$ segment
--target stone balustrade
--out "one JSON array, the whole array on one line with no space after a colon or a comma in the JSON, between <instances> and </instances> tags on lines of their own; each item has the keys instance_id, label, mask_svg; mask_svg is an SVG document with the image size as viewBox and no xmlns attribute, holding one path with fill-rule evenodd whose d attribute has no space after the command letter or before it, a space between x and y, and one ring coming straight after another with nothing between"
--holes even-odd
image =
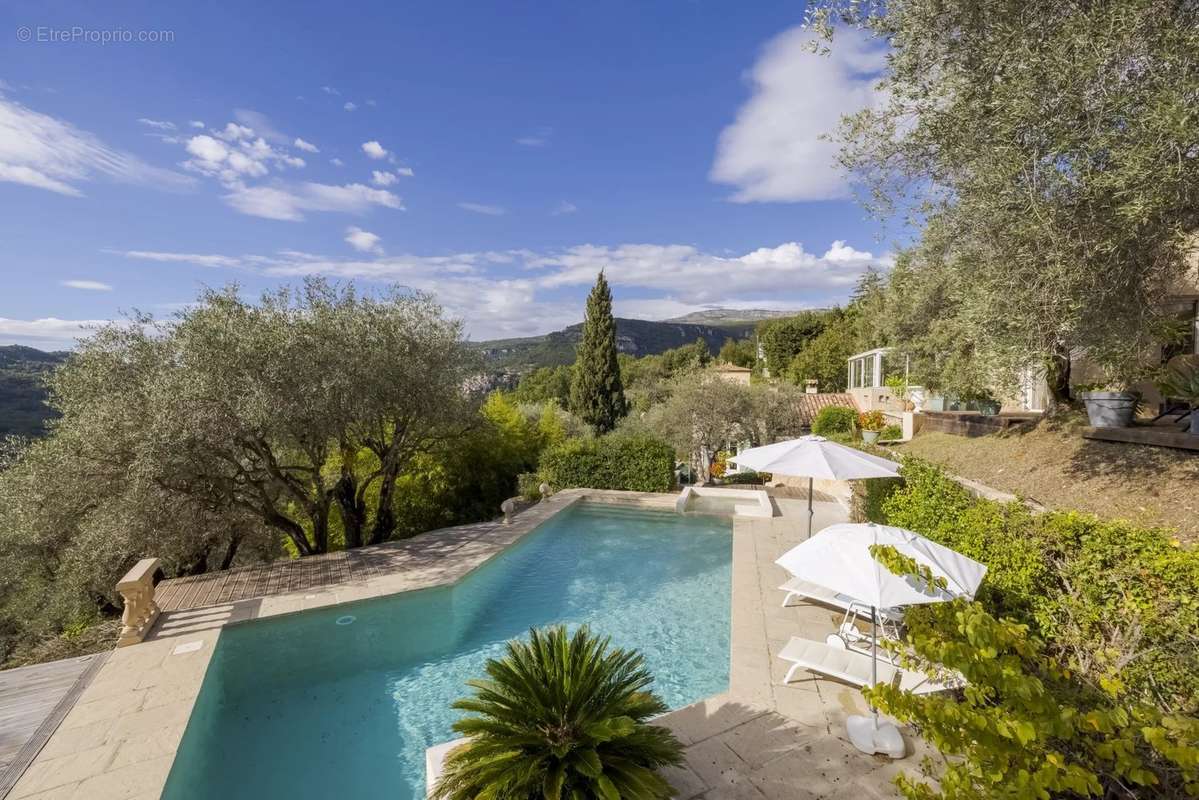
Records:
<instances>
[{"instance_id":1,"label":"stone balustrade","mask_svg":"<svg viewBox=\"0 0 1199 800\"><path fill-rule=\"evenodd\" d=\"M161 612L154 599L155 590L154 578L161 561L156 558L147 558L139 561L118 583L116 587L124 602L122 621L123 626L117 644L118 648L141 642L145 637Z\"/></svg>"}]
</instances>

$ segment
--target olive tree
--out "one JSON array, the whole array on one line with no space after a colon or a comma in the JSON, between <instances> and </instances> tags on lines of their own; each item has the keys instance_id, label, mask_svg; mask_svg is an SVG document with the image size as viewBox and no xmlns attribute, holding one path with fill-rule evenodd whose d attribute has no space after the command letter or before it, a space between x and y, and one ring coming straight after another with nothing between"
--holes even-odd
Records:
<instances>
[{"instance_id":1,"label":"olive tree","mask_svg":"<svg viewBox=\"0 0 1199 800\"><path fill-rule=\"evenodd\" d=\"M870 206L883 217L901 209L940 244L920 268L945 271L959 291L949 312L994 372L1009 376L1030 365L1042 366L1056 401L1068 399L1070 354L1086 349L1120 372L1137 366L1127 362L1152 339L1172 283L1185 273L1190 236L1199 225L1199 31L1194 3L1171 0L1121 0L1030 3L1013 0L823 0L810 7L810 22L836 44L838 24L862 26L889 49L879 105L846 118L839 132L842 163L866 189Z\"/></svg>"}]
</instances>

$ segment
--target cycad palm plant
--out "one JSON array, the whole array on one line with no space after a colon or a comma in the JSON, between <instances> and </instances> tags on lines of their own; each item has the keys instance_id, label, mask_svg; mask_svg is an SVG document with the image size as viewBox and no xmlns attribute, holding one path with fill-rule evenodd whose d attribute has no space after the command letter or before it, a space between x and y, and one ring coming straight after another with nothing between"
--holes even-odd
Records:
<instances>
[{"instance_id":1,"label":"cycad palm plant","mask_svg":"<svg viewBox=\"0 0 1199 800\"><path fill-rule=\"evenodd\" d=\"M668 708L646 688L653 682L638 652L609 647L609 638L593 636L585 626L570 636L562 625L531 633L529 642L509 641L505 658L489 660L486 666L487 679L468 682L476 695L455 702L454 708L470 713L453 727L469 740L448 755L444 772L434 792L434 800L528 800L654 799L671 797L673 790L655 770L682 762L682 746L668 729L645 722Z\"/></svg>"}]
</instances>

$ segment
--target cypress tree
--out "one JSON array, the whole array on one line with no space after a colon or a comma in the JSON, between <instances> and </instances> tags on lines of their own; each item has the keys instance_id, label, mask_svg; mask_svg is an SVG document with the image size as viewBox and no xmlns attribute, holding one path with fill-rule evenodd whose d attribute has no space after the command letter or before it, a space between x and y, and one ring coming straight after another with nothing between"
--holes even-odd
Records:
<instances>
[{"instance_id":1,"label":"cypress tree","mask_svg":"<svg viewBox=\"0 0 1199 800\"><path fill-rule=\"evenodd\" d=\"M626 411L626 404L617 356L615 321L612 314L612 299L609 286L601 270L587 300L585 321L573 371L570 396L572 411L593 428L598 435L613 429Z\"/></svg>"}]
</instances>

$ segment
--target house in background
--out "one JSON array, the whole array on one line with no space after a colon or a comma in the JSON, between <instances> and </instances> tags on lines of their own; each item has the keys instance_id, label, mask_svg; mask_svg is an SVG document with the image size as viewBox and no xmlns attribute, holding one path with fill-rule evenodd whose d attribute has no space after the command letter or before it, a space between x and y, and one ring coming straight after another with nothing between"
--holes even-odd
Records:
<instances>
[{"instance_id":1,"label":"house in background","mask_svg":"<svg viewBox=\"0 0 1199 800\"><path fill-rule=\"evenodd\" d=\"M893 363L904 357L892 348L878 348L850 356L847 365L847 390L861 410L896 410L902 407L903 398L896 398L893 390L884 385L887 374L906 374L906 363ZM1191 270L1175 287L1167 301L1167 312L1178 320L1184 335L1181 340L1171 345L1160 346L1145 354L1147 365L1163 364L1176 355L1187 353L1199 353L1199 250L1193 255ZM1049 388L1040 369L1029 367L1019 377L1019 388L1013 397L999 397L1002 412L1043 412L1048 406ZM1081 350L1071 357L1071 387L1091 385L1102 382L1104 373ZM1146 380L1130 387L1141 394L1145 407L1158 410L1166 401L1154 383ZM910 388L910 398L919 407L926 407L925 392L919 386Z\"/></svg>"},{"instance_id":2,"label":"house in background","mask_svg":"<svg viewBox=\"0 0 1199 800\"><path fill-rule=\"evenodd\" d=\"M720 379L731 383L748 386L751 383L752 369L726 363L719 363L709 369L714 375Z\"/></svg>"}]
</instances>

